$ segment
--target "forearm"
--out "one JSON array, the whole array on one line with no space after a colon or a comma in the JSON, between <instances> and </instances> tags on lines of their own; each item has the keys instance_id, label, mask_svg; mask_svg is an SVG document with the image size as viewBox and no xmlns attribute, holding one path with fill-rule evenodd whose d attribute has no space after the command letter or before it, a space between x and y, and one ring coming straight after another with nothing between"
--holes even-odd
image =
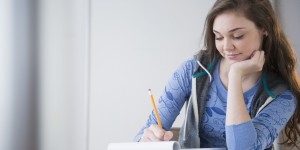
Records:
<instances>
[{"instance_id":1,"label":"forearm","mask_svg":"<svg viewBox=\"0 0 300 150\"><path fill-rule=\"evenodd\" d=\"M161 121L164 130L169 130L184 104L186 99L188 98L190 94L191 84L191 79L194 69L194 61L195 60L191 59L182 64L173 74L168 82L165 87L163 92L158 101L157 106L158 111ZM144 132L145 127L146 128L150 128L151 124L157 124L157 120L153 112L153 110L146 123L136 136L134 141L139 141Z\"/></svg>"},{"instance_id":2,"label":"forearm","mask_svg":"<svg viewBox=\"0 0 300 150\"><path fill-rule=\"evenodd\" d=\"M242 85L242 76L237 73L229 73L228 91L227 100L227 104L226 121L226 125L233 125L242 123L250 120L251 119L247 111L247 110L244 99Z\"/></svg>"},{"instance_id":3,"label":"forearm","mask_svg":"<svg viewBox=\"0 0 300 150\"><path fill-rule=\"evenodd\" d=\"M277 136L278 136L279 132L283 129L287 122L293 114L294 110L295 110L296 104L294 100L294 97L290 91L286 91L280 95L275 99L265 108L251 120L239 124L233 125L226 125L226 140L228 149L265 149L271 146Z\"/></svg>"}]
</instances>

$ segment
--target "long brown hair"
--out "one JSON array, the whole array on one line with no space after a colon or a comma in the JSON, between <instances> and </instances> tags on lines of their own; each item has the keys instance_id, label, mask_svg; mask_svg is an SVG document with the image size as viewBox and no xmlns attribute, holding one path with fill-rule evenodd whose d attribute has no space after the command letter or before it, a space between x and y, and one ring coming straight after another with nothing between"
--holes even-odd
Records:
<instances>
[{"instance_id":1,"label":"long brown hair","mask_svg":"<svg viewBox=\"0 0 300 150\"><path fill-rule=\"evenodd\" d=\"M283 79L289 86L292 92L296 99L296 109L293 115L290 119L285 127L284 131L288 139L282 143L289 145L290 146L297 146L297 141L300 134L300 129L299 125L300 121L300 82L299 77L297 73L296 66L296 55L288 40L286 36L282 30L278 21L275 13L269 0L217 0L207 16L205 24L204 37L204 45L207 50L205 53L212 60L222 57L215 46L215 36L213 32L213 24L216 17L221 14L228 11L233 11L244 15L247 19L251 20L255 24L257 28L267 30L268 36L263 38L263 43L262 48L265 52L265 60L264 69L268 71L274 72L280 75Z\"/></svg>"}]
</instances>

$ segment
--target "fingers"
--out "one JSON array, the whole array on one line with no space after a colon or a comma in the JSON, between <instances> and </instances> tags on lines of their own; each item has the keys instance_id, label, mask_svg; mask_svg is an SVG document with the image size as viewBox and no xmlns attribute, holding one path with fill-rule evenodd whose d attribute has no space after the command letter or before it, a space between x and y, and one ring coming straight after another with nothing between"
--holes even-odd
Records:
<instances>
[{"instance_id":1,"label":"fingers","mask_svg":"<svg viewBox=\"0 0 300 150\"><path fill-rule=\"evenodd\" d=\"M260 50L256 50L254 51L253 51L250 57L250 59L246 59L246 60L235 63L231 65L230 70L230 74L234 76L241 75L241 76L245 76L245 75L254 73L262 70L264 65L265 61L264 51Z\"/></svg>"},{"instance_id":2,"label":"fingers","mask_svg":"<svg viewBox=\"0 0 300 150\"><path fill-rule=\"evenodd\" d=\"M173 137L173 133L170 131L165 131L162 129L157 125L152 125L148 128L144 129L144 133L140 141L142 142L153 141L168 141Z\"/></svg>"},{"instance_id":3,"label":"fingers","mask_svg":"<svg viewBox=\"0 0 300 150\"><path fill-rule=\"evenodd\" d=\"M154 133L150 128L146 128L144 131L144 133L141 140L140 139L141 142L154 141L162 141L157 137L156 137Z\"/></svg>"},{"instance_id":4,"label":"fingers","mask_svg":"<svg viewBox=\"0 0 300 150\"><path fill-rule=\"evenodd\" d=\"M149 137L148 139L148 136L145 136L144 133L139 142L146 142L151 141Z\"/></svg>"},{"instance_id":5,"label":"fingers","mask_svg":"<svg viewBox=\"0 0 300 150\"><path fill-rule=\"evenodd\" d=\"M163 139L165 132L165 131L158 126L159 125L153 124L148 128L151 130L152 130L155 136L160 139L163 140Z\"/></svg>"},{"instance_id":6,"label":"fingers","mask_svg":"<svg viewBox=\"0 0 300 150\"><path fill-rule=\"evenodd\" d=\"M259 60L263 55L264 57L264 51L255 50L255 52L254 50L251 56L251 59Z\"/></svg>"},{"instance_id":7,"label":"fingers","mask_svg":"<svg viewBox=\"0 0 300 150\"><path fill-rule=\"evenodd\" d=\"M262 64L264 64L265 60L265 54L264 53L266 52L262 51L261 52L260 59L259 59Z\"/></svg>"},{"instance_id":8,"label":"fingers","mask_svg":"<svg viewBox=\"0 0 300 150\"><path fill-rule=\"evenodd\" d=\"M255 51L253 54L253 58L252 56L253 62L253 63L256 67L258 71L261 71L263 67L265 60L265 58L264 51L260 50L262 51Z\"/></svg>"},{"instance_id":9,"label":"fingers","mask_svg":"<svg viewBox=\"0 0 300 150\"><path fill-rule=\"evenodd\" d=\"M164 135L164 136L163 140L166 141L170 141L172 139L173 135L174 134L170 131L166 131Z\"/></svg>"},{"instance_id":10,"label":"fingers","mask_svg":"<svg viewBox=\"0 0 300 150\"><path fill-rule=\"evenodd\" d=\"M253 57L257 50L254 50L250 56L249 59L253 58Z\"/></svg>"}]
</instances>

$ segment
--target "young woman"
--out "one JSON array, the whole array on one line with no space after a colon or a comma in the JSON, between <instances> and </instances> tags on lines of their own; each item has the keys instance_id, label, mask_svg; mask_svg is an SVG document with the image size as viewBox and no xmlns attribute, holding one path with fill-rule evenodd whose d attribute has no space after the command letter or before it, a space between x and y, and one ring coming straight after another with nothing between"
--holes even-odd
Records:
<instances>
[{"instance_id":1,"label":"young woman","mask_svg":"<svg viewBox=\"0 0 300 150\"><path fill-rule=\"evenodd\" d=\"M158 128L154 113L151 114L146 124L136 136L136 141L156 141L171 140L172 132L168 131L179 113L185 102L187 103L186 118L180 133L179 141L182 147L188 148L199 147L223 147L240 150L253 149L271 149L274 141L282 129L289 138L284 143L290 146L296 146L300 132L299 126L300 116L300 86L299 77L296 70L296 56L280 26L269 0L217 0L206 18L204 37L204 43L206 50L200 51L195 57L184 62L175 72L167 84L164 91L159 100L158 107L163 129Z\"/></svg>"}]
</instances>

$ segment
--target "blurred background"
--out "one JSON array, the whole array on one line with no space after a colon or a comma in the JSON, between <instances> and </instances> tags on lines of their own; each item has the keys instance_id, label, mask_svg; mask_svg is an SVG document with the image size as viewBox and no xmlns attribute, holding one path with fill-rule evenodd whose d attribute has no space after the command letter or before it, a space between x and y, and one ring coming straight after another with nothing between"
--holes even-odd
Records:
<instances>
[{"instance_id":1,"label":"blurred background","mask_svg":"<svg viewBox=\"0 0 300 150\"><path fill-rule=\"evenodd\" d=\"M147 90L151 88L156 101L171 74L184 60L189 58L202 47L201 37L205 16L215 0L191 0L187 1L173 0L129 0L125 1L119 0L1 0L0 11L0 128L0 150L105 150L109 142L130 142L146 121L149 113L152 110ZM272 2L284 29L297 53L300 57L300 16L300 0L273 0ZM180 128L183 119L182 113L173 125Z\"/></svg>"}]
</instances>

